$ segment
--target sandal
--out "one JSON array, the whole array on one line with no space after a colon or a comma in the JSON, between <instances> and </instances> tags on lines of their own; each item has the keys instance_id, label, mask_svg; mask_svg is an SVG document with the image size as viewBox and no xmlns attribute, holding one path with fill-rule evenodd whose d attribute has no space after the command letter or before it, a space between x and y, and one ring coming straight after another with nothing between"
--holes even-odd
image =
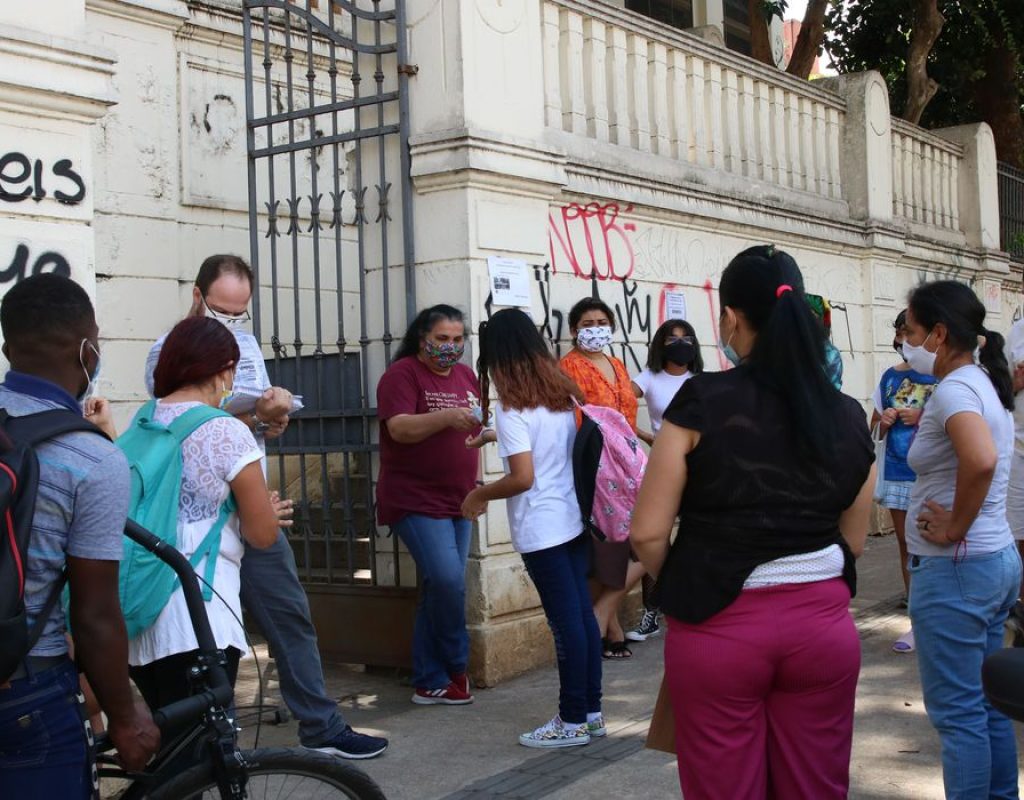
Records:
<instances>
[{"instance_id":1,"label":"sandal","mask_svg":"<svg viewBox=\"0 0 1024 800\"><path fill-rule=\"evenodd\" d=\"M607 639L602 639L602 658L606 660L619 660L632 658L633 654L625 641L612 642Z\"/></svg>"},{"instance_id":2,"label":"sandal","mask_svg":"<svg viewBox=\"0 0 1024 800\"><path fill-rule=\"evenodd\" d=\"M892 651L901 654L908 654L915 651L915 641L912 629L898 638L892 646Z\"/></svg>"}]
</instances>

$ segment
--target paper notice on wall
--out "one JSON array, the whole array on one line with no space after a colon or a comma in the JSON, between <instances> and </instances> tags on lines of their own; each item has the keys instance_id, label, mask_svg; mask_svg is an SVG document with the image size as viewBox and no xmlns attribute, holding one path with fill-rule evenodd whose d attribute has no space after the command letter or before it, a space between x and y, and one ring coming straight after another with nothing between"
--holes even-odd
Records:
<instances>
[{"instance_id":1,"label":"paper notice on wall","mask_svg":"<svg viewBox=\"0 0 1024 800\"><path fill-rule=\"evenodd\" d=\"M497 306L508 306L529 308L531 302L530 297L530 279L528 266L524 260L498 257L488 257L488 266L492 305Z\"/></svg>"},{"instance_id":2,"label":"paper notice on wall","mask_svg":"<svg viewBox=\"0 0 1024 800\"><path fill-rule=\"evenodd\" d=\"M681 292L675 291L665 292L665 319L687 319L687 313L685 295Z\"/></svg>"}]
</instances>

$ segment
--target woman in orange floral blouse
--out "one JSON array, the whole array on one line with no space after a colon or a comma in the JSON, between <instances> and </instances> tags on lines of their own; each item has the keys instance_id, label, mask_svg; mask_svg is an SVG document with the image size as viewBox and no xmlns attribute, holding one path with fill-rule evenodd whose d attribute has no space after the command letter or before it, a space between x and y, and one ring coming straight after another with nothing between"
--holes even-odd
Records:
<instances>
[{"instance_id":1,"label":"woman in orange floral blouse","mask_svg":"<svg viewBox=\"0 0 1024 800\"><path fill-rule=\"evenodd\" d=\"M625 366L621 361L605 352L611 342L615 327L615 315L608 305L596 298L585 298L573 306L569 314L569 325L575 347L560 362L562 370L573 379L583 392L587 403L617 409L636 430L638 402ZM629 658L632 654L625 642L625 635L618 618L619 605L627 593L644 574L644 567L632 558L629 542L597 542L593 542L594 579L600 585L595 597L594 609L604 642L604 658Z\"/></svg>"}]
</instances>

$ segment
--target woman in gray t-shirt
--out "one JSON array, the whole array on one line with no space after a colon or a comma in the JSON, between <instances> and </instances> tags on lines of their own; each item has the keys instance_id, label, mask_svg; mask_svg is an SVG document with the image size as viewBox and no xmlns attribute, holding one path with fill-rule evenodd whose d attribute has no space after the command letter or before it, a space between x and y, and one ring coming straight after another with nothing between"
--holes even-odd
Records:
<instances>
[{"instance_id":1,"label":"woman in gray t-shirt","mask_svg":"<svg viewBox=\"0 0 1024 800\"><path fill-rule=\"evenodd\" d=\"M903 355L914 370L941 379L926 407L907 460L917 475L908 510L907 539L911 573L910 606L926 710L941 739L945 790L948 797L1017 797L1016 743L1011 722L988 704L981 687L981 666L986 655L1002 647L1003 627L1020 587L1021 563L1004 513L1013 445L1013 387L1003 351L1003 337L984 328L985 308L968 286L949 280L921 285L910 294Z\"/></svg>"}]
</instances>

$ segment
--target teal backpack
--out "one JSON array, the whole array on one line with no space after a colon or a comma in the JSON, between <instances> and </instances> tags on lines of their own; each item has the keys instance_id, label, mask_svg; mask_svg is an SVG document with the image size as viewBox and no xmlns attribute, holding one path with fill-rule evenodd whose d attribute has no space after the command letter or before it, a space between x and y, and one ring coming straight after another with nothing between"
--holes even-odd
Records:
<instances>
[{"instance_id":1,"label":"teal backpack","mask_svg":"<svg viewBox=\"0 0 1024 800\"><path fill-rule=\"evenodd\" d=\"M153 420L157 400L151 400L135 415L130 428L115 441L128 459L132 479L129 518L172 546L178 548L179 504L182 480L182 445L185 439L203 424L218 417L230 417L226 412L204 405L191 408L166 426ZM134 638L153 624L179 586L178 578L169 566L143 547L126 538L119 580L120 600L129 638ZM230 493L212 527L189 560L194 569L206 556L202 590L204 601L209 602L212 596L212 587L223 527L237 507Z\"/></svg>"}]
</instances>

